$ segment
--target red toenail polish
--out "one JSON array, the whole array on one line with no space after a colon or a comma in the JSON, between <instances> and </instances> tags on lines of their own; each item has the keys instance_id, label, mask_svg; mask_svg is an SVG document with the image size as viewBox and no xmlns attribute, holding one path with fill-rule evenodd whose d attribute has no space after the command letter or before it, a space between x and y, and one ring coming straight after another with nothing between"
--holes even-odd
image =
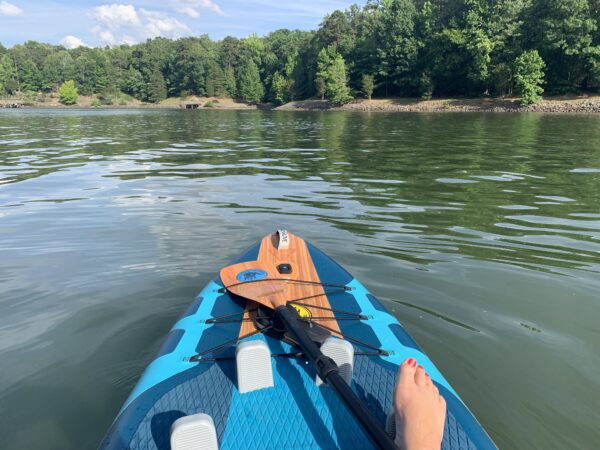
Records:
<instances>
[{"instance_id":1,"label":"red toenail polish","mask_svg":"<svg viewBox=\"0 0 600 450\"><path fill-rule=\"evenodd\" d=\"M408 366L409 365L413 365L414 360L413 358L409 358L407 361Z\"/></svg>"},{"instance_id":2,"label":"red toenail polish","mask_svg":"<svg viewBox=\"0 0 600 450\"><path fill-rule=\"evenodd\" d=\"M411 366L416 367L417 365L417 361L413 359L411 363Z\"/></svg>"}]
</instances>

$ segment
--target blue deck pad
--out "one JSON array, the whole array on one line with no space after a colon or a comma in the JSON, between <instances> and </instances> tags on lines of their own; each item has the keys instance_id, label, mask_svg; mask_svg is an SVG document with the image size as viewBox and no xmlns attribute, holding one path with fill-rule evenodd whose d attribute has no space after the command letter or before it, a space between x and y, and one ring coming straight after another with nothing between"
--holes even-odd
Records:
<instances>
[{"instance_id":1,"label":"blue deck pad","mask_svg":"<svg viewBox=\"0 0 600 450\"><path fill-rule=\"evenodd\" d=\"M324 385L320 387L315 384L315 371L303 360L292 358L272 357L274 380L275 387L242 394L235 389L232 397L227 429L221 443L221 449L254 449L258 448L273 449L295 448L300 449L331 449L340 448L371 449L372 445L355 420L330 387ZM294 350L290 345L263 335L247 339L260 339L266 341L272 353L286 353Z\"/></svg>"}]
</instances>

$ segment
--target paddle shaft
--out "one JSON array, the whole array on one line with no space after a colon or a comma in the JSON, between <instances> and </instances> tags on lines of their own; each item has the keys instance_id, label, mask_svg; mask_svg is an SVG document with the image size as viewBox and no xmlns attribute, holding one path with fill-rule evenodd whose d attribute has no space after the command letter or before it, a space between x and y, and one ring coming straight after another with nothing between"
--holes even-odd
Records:
<instances>
[{"instance_id":1,"label":"paddle shaft","mask_svg":"<svg viewBox=\"0 0 600 450\"><path fill-rule=\"evenodd\" d=\"M324 355L319 348L310 338L300 323L301 318L294 308L279 304L275 309L275 316L293 336L307 358L312 363L321 379L333 388L377 447L381 449L397 449L393 441L370 411L358 398L350 387L338 373L338 367L332 359Z\"/></svg>"}]
</instances>

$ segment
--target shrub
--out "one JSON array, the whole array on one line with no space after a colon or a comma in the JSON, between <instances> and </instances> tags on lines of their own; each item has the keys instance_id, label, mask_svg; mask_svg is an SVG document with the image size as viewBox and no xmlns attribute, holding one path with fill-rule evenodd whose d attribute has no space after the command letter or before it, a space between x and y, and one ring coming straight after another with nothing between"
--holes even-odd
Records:
<instances>
[{"instance_id":1,"label":"shrub","mask_svg":"<svg viewBox=\"0 0 600 450\"><path fill-rule=\"evenodd\" d=\"M59 100L61 104L68 105L72 105L76 103L78 98L78 94L77 89L73 80L68 80L61 85L59 89Z\"/></svg>"},{"instance_id":2,"label":"shrub","mask_svg":"<svg viewBox=\"0 0 600 450\"><path fill-rule=\"evenodd\" d=\"M34 106L35 104L38 100L38 93L33 91L25 91L23 95L23 104L26 106Z\"/></svg>"},{"instance_id":3,"label":"shrub","mask_svg":"<svg viewBox=\"0 0 600 450\"><path fill-rule=\"evenodd\" d=\"M109 94L105 93L101 93L97 95L97 98L101 105L113 105L113 99Z\"/></svg>"}]
</instances>

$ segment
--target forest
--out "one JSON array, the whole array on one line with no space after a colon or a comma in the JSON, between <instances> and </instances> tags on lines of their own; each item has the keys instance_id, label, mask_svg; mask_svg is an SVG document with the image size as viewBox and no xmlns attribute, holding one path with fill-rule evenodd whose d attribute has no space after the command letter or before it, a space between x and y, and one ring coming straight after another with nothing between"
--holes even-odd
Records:
<instances>
[{"instance_id":1,"label":"forest","mask_svg":"<svg viewBox=\"0 0 600 450\"><path fill-rule=\"evenodd\" d=\"M305 31L281 29L262 37L255 35L244 38L227 37L219 41L212 40L206 35L176 39L157 38L138 44L99 48L79 47L73 49L30 41L7 48L0 44L0 96L32 92L57 92L63 83L72 80L78 93L84 95L97 95L99 99L125 94L145 102L158 102L166 98L192 95L236 98L251 103L270 102L276 104L316 97L342 104L356 97L388 97L501 96L520 95L535 102L541 93L556 94L600 90L600 0L370 0L363 6L352 6L344 11L335 11L324 18L316 31Z\"/></svg>"}]
</instances>

